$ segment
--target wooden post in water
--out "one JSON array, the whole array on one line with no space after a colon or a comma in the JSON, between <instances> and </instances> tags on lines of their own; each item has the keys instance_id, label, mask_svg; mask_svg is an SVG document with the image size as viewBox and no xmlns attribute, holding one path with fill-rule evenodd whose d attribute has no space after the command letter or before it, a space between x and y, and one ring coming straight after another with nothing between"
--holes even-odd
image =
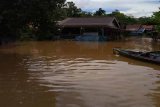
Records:
<instances>
[{"instance_id":1,"label":"wooden post in water","mask_svg":"<svg viewBox=\"0 0 160 107\"><path fill-rule=\"evenodd\" d=\"M154 41L158 41L159 37L159 33L157 32L153 32L152 34L152 38Z\"/></svg>"},{"instance_id":2,"label":"wooden post in water","mask_svg":"<svg viewBox=\"0 0 160 107\"><path fill-rule=\"evenodd\" d=\"M104 27L100 28L102 29L102 35L104 38Z\"/></svg>"},{"instance_id":3,"label":"wooden post in water","mask_svg":"<svg viewBox=\"0 0 160 107\"><path fill-rule=\"evenodd\" d=\"M83 27L81 25L80 30L80 35L83 35Z\"/></svg>"}]
</instances>

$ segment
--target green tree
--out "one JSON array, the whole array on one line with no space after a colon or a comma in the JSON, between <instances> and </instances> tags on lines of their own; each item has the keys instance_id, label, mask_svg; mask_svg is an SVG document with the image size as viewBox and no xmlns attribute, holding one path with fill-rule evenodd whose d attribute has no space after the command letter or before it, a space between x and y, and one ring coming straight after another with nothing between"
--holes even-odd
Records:
<instances>
[{"instance_id":1,"label":"green tree","mask_svg":"<svg viewBox=\"0 0 160 107\"><path fill-rule=\"evenodd\" d=\"M139 18L138 19L138 23L146 25L155 25L156 24L152 17L141 17Z\"/></svg>"},{"instance_id":2,"label":"green tree","mask_svg":"<svg viewBox=\"0 0 160 107\"><path fill-rule=\"evenodd\" d=\"M152 17L154 21L156 26L156 29L159 33L160 31L160 9L159 7L159 11L155 12L154 12Z\"/></svg>"},{"instance_id":3,"label":"green tree","mask_svg":"<svg viewBox=\"0 0 160 107\"><path fill-rule=\"evenodd\" d=\"M94 16L104 16L106 13L106 11L101 8L99 8L94 14Z\"/></svg>"},{"instance_id":4,"label":"green tree","mask_svg":"<svg viewBox=\"0 0 160 107\"><path fill-rule=\"evenodd\" d=\"M84 11L83 11L80 13L80 17L92 17L93 15L93 13Z\"/></svg>"},{"instance_id":5,"label":"green tree","mask_svg":"<svg viewBox=\"0 0 160 107\"><path fill-rule=\"evenodd\" d=\"M67 2L64 7L64 10L66 14L66 17L80 17L81 15L82 10L76 6L74 2Z\"/></svg>"},{"instance_id":6,"label":"green tree","mask_svg":"<svg viewBox=\"0 0 160 107\"><path fill-rule=\"evenodd\" d=\"M7 35L5 34L12 35L16 35L19 39L19 37L24 35L21 33L29 30L25 30L29 28L32 34L35 35L34 38L40 40L45 39L50 39L52 34L53 36L56 30L56 26L55 28L56 23L55 22L60 19L59 18L60 14L58 12L64 4L65 0L1 0L0 3L0 27L0 32L3 32L3 35Z\"/></svg>"},{"instance_id":7,"label":"green tree","mask_svg":"<svg viewBox=\"0 0 160 107\"><path fill-rule=\"evenodd\" d=\"M137 21L134 17L128 16L122 13L118 10L117 9L110 14L107 15L109 16L116 17L120 22L122 24L126 24L124 25L129 24L133 24L137 23Z\"/></svg>"},{"instance_id":8,"label":"green tree","mask_svg":"<svg viewBox=\"0 0 160 107\"><path fill-rule=\"evenodd\" d=\"M160 25L160 9L159 7L159 11L155 12L154 12L152 17L156 23Z\"/></svg>"}]
</instances>

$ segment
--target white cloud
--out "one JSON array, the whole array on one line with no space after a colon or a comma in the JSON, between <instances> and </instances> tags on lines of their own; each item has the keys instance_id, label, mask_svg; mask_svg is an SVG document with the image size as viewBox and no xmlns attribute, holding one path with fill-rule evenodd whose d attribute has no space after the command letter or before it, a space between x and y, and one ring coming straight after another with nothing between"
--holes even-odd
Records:
<instances>
[{"instance_id":1,"label":"white cloud","mask_svg":"<svg viewBox=\"0 0 160 107\"><path fill-rule=\"evenodd\" d=\"M132 15L136 17L147 16L151 16L152 14L152 12L157 11L160 6L160 2L157 0L131 0L133 1L125 0L66 0L69 1L73 1L78 7L84 9L82 10L87 10L94 11L101 7L102 8L106 10L107 12L117 9L126 14Z\"/></svg>"}]
</instances>

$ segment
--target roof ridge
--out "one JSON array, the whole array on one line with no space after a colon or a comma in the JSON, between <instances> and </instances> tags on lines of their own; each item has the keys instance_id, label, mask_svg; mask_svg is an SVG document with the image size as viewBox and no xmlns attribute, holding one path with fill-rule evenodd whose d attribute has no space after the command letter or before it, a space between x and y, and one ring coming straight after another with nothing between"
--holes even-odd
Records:
<instances>
[{"instance_id":1,"label":"roof ridge","mask_svg":"<svg viewBox=\"0 0 160 107\"><path fill-rule=\"evenodd\" d=\"M77 17L79 18L76 17L68 18L64 20L59 24L62 26L111 26L109 27L115 26L113 21L115 20L119 28L119 26L118 22L115 17L111 17L105 16L107 17Z\"/></svg>"},{"instance_id":2,"label":"roof ridge","mask_svg":"<svg viewBox=\"0 0 160 107\"><path fill-rule=\"evenodd\" d=\"M63 24L71 19L72 18L68 18L60 22L60 25Z\"/></svg>"},{"instance_id":3,"label":"roof ridge","mask_svg":"<svg viewBox=\"0 0 160 107\"><path fill-rule=\"evenodd\" d=\"M76 19L89 18L113 18L114 20L115 17L108 16L104 16L100 17L102 16L99 16L95 17L69 17L66 19Z\"/></svg>"}]
</instances>

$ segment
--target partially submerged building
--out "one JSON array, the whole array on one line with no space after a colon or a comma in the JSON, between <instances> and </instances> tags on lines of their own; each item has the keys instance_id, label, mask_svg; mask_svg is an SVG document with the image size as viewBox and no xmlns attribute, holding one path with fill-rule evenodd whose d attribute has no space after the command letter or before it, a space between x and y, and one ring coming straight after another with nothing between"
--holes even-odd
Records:
<instances>
[{"instance_id":1,"label":"partially submerged building","mask_svg":"<svg viewBox=\"0 0 160 107\"><path fill-rule=\"evenodd\" d=\"M135 24L131 25L127 25L126 27L126 31L129 32L130 35L141 35L145 33L151 33L155 30L155 26L153 25L144 25L138 24Z\"/></svg>"},{"instance_id":2,"label":"partially submerged building","mask_svg":"<svg viewBox=\"0 0 160 107\"><path fill-rule=\"evenodd\" d=\"M150 33L154 31L155 30L155 26L153 25L143 25L141 26L145 29L145 33Z\"/></svg>"},{"instance_id":3,"label":"partially submerged building","mask_svg":"<svg viewBox=\"0 0 160 107\"><path fill-rule=\"evenodd\" d=\"M60 22L59 21L59 25L61 30L61 37L64 38L71 39L76 38L76 40L87 40L91 41L98 40L112 40L119 39L120 37L120 27L119 23L116 18L112 17L88 17L86 18L68 18Z\"/></svg>"},{"instance_id":4,"label":"partially submerged building","mask_svg":"<svg viewBox=\"0 0 160 107\"><path fill-rule=\"evenodd\" d=\"M139 35L143 34L145 30L142 26L143 25L138 24L135 24L131 25L127 25L126 27L126 31L129 32L129 35Z\"/></svg>"}]
</instances>

